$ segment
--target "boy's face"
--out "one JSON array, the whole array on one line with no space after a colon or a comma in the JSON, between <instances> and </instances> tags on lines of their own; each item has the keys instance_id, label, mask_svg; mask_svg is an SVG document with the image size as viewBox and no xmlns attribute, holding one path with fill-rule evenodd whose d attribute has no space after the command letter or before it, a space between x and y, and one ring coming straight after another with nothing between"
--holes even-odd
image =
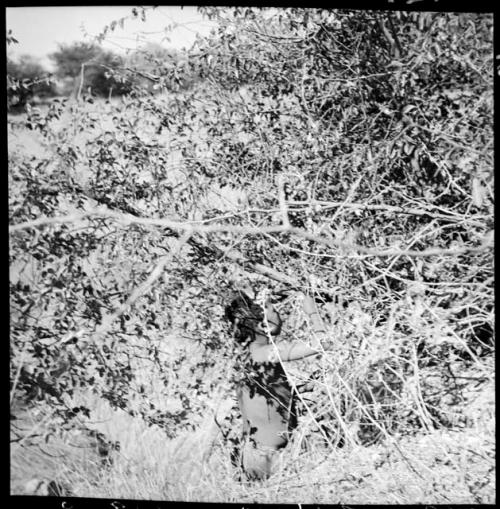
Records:
<instances>
[{"instance_id":1,"label":"boy's face","mask_svg":"<svg viewBox=\"0 0 500 509\"><path fill-rule=\"evenodd\" d=\"M262 322L258 323L256 327L258 332L262 332L266 334L269 332L272 336L276 336L280 333L281 329L281 321L280 317L278 313L273 306L270 300L267 300L265 304L265 318Z\"/></svg>"}]
</instances>

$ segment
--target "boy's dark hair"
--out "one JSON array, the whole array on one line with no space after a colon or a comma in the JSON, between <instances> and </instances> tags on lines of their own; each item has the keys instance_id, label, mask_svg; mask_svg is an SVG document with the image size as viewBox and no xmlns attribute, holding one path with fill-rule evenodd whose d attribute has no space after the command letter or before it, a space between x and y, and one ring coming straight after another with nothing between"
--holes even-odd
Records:
<instances>
[{"instance_id":1,"label":"boy's dark hair","mask_svg":"<svg viewBox=\"0 0 500 509\"><path fill-rule=\"evenodd\" d=\"M255 333L255 327L264 320L264 313L262 307L247 295L243 292L239 292L232 295L225 309L225 317L233 326L236 325L234 339L239 342L246 342L254 339ZM278 313L278 330L270 333L273 335L278 335L281 329L281 319Z\"/></svg>"},{"instance_id":2,"label":"boy's dark hair","mask_svg":"<svg viewBox=\"0 0 500 509\"><path fill-rule=\"evenodd\" d=\"M253 340L255 326L262 321L264 317L262 308L247 295L242 292L233 294L230 298L229 303L225 309L225 318L234 326L236 323L236 328L234 338L239 342L243 342L249 339Z\"/></svg>"}]
</instances>

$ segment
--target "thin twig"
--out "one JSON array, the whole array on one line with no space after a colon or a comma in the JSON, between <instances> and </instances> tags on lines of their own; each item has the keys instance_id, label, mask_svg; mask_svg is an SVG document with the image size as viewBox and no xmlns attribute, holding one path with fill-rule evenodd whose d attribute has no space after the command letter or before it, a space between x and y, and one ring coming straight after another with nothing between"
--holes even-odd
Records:
<instances>
[{"instance_id":1,"label":"thin twig","mask_svg":"<svg viewBox=\"0 0 500 509\"><path fill-rule=\"evenodd\" d=\"M13 398L16 391L17 386L22 367L23 367L25 353L27 349L27 345L31 342L28 340L24 342L24 343L20 358L19 364L17 368L15 377L13 385L10 396L10 405L12 405Z\"/></svg>"},{"instance_id":2,"label":"thin twig","mask_svg":"<svg viewBox=\"0 0 500 509\"><path fill-rule=\"evenodd\" d=\"M283 176L281 174L278 179L278 196L280 209L282 217L282 223L284 227L289 228L290 226L285 196Z\"/></svg>"}]
</instances>

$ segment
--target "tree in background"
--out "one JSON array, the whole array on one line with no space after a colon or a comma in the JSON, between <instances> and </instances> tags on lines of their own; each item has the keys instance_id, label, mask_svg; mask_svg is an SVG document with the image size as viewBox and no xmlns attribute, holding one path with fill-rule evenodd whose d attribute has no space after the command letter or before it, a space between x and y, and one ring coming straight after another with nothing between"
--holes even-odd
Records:
<instances>
[{"instance_id":1,"label":"tree in background","mask_svg":"<svg viewBox=\"0 0 500 509\"><path fill-rule=\"evenodd\" d=\"M70 44L60 44L57 51L49 55L56 66L56 75L62 79L69 79L66 92L75 95L81 90L86 90L90 87L93 93L100 96L119 95L127 93L130 88L125 81L114 77L114 71L121 67L123 63L123 58L109 50L105 50L97 44L81 42L77 42Z\"/></svg>"},{"instance_id":2,"label":"tree in background","mask_svg":"<svg viewBox=\"0 0 500 509\"><path fill-rule=\"evenodd\" d=\"M130 53L126 58L125 63L135 84L139 89L146 90L152 93L156 90L159 90L159 87L155 87L155 78L159 70L163 68L167 65L175 65L177 55L175 50L169 50L157 43L147 43L142 47Z\"/></svg>"},{"instance_id":3,"label":"tree in background","mask_svg":"<svg viewBox=\"0 0 500 509\"><path fill-rule=\"evenodd\" d=\"M9 111L19 111L23 109L27 103L32 100L35 96L42 100L57 95L56 84L52 81L48 71L37 61L31 55L23 55L15 59L7 57L7 98Z\"/></svg>"}]
</instances>

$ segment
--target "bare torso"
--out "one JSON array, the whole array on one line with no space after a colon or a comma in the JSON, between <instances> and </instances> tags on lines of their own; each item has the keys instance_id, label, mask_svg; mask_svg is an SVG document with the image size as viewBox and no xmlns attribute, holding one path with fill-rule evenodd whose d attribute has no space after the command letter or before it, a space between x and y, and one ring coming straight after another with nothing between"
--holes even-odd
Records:
<instances>
[{"instance_id":1,"label":"bare torso","mask_svg":"<svg viewBox=\"0 0 500 509\"><path fill-rule=\"evenodd\" d=\"M280 362L256 362L251 358L246 366L244 382L238 392L238 399L243 421L243 434L258 445L270 447L277 449L284 447L288 441L290 433L296 426L295 403L292 390L288 381L284 370Z\"/></svg>"}]
</instances>

